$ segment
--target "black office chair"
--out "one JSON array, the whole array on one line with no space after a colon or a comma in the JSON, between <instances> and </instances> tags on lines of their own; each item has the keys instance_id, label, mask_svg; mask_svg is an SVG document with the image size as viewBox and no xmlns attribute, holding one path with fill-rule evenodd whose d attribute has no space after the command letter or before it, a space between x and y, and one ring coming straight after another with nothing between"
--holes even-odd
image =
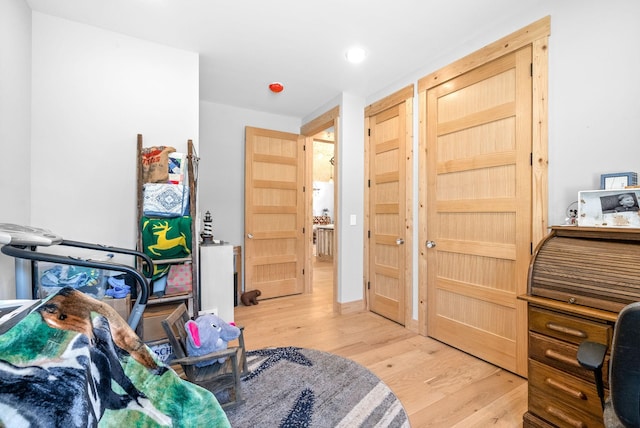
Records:
<instances>
[{"instance_id":1,"label":"black office chair","mask_svg":"<svg viewBox=\"0 0 640 428\"><path fill-rule=\"evenodd\" d=\"M578 360L583 367L594 371L595 378L599 396L603 405L605 427L640 427L640 301L628 305L621 310L615 326L609 365L609 398L604 401L604 389L602 383L602 368L607 348L604 345L586 341L581 344L578 350Z\"/></svg>"}]
</instances>

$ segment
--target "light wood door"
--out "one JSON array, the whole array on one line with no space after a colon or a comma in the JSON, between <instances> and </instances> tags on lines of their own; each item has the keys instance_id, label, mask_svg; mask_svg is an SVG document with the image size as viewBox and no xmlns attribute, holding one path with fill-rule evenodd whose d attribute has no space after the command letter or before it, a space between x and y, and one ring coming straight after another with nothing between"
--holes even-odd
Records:
<instances>
[{"instance_id":1,"label":"light wood door","mask_svg":"<svg viewBox=\"0 0 640 428\"><path fill-rule=\"evenodd\" d=\"M526 293L526 283L532 243L532 119L532 49L528 46L499 58L428 90L426 95L427 223L427 278L428 282L427 325L428 335L516 373L526 374L526 349L526 329L526 306L517 300L517 295Z\"/></svg>"},{"instance_id":2,"label":"light wood door","mask_svg":"<svg viewBox=\"0 0 640 428\"><path fill-rule=\"evenodd\" d=\"M303 276L304 256L304 201L303 194L304 172L303 138L297 134L247 127L245 133L245 290L261 290L261 298L270 298L302 293L304 288Z\"/></svg>"},{"instance_id":3,"label":"light wood door","mask_svg":"<svg viewBox=\"0 0 640 428\"><path fill-rule=\"evenodd\" d=\"M368 298L370 310L392 320L404 325L405 321L405 279L406 249L405 245L406 235L406 161L405 148L406 106L403 102L369 117L369 229L368 236L369 250Z\"/></svg>"}]
</instances>

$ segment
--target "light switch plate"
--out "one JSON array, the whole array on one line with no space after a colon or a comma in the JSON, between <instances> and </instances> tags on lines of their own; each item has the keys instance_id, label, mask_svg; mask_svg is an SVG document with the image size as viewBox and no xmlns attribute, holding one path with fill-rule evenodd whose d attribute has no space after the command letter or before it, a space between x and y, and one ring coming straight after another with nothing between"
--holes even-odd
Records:
<instances>
[{"instance_id":1,"label":"light switch plate","mask_svg":"<svg viewBox=\"0 0 640 428\"><path fill-rule=\"evenodd\" d=\"M355 214L351 214L350 217L350 225L355 226L357 222L356 221L356 216Z\"/></svg>"}]
</instances>

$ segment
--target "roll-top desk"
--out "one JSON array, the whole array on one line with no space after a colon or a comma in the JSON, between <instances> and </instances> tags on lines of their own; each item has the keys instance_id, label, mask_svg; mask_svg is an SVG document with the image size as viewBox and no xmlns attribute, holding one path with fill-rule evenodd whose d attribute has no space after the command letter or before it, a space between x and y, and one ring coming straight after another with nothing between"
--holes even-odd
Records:
<instances>
[{"instance_id":1,"label":"roll-top desk","mask_svg":"<svg viewBox=\"0 0 640 428\"><path fill-rule=\"evenodd\" d=\"M523 418L525 427L603 427L602 412L593 377L593 372L582 368L576 358L578 346L584 339L610 345L617 314L627 304L640 300L640 229L554 226L549 235L538 245L529 268L528 295L520 297L528 302L529 349L528 354L528 409ZM604 385L608 389L608 355L603 370Z\"/></svg>"}]
</instances>

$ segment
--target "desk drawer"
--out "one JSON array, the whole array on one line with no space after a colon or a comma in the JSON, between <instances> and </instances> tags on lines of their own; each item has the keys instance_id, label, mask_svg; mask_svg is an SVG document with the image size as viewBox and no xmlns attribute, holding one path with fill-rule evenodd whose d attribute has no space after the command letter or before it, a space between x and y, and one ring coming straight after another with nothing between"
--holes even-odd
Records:
<instances>
[{"instance_id":1,"label":"desk drawer","mask_svg":"<svg viewBox=\"0 0 640 428\"><path fill-rule=\"evenodd\" d=\"M607 324L595 322L555 312L545 310L540 308L529 306L529 328L533 331L578 345L583 341L587 340L603 344L610 346L612 334L612 327Z\"/></svg>"},{"instance_id":2,"label":"desk drawer","mask_svg":"<svg viewBox=\"0 0 640 428\"><path fill-rule=\"evenodd\" d=\"M529 332L529 357L542 363L571 374L584 380L593 383L594 381L594 376L593 372L582 367L577 360L577 354L578 346L551 338L533 332ZM602 371L603 375L609 372L609 358L607 354ZM603 376L606 388L608 386L608 381L607 376Z\"/></svg>"},{"instance_id":3,"label":"desk drawer","mask_svg":"<svg viewBox=\"0 0 640 428\"><path fill-rule=\"evenodd\" d=\"M598 417L570 406L563 402L557 401L552 401L541 391L536 388L529 388L529 410L536 415L545 420L546 420L559 427L576 428L604 428L603 417Z\"/></svg>"},{"instance_id":4,"label":"desk drawer","mask_svg":"<svg viewBox=\"0 0 640 428\"><path fill-rule=\"evenodd\" d=\"M531 389L535 389L543 393L546 402L555 404L562 403L589 414L598 419L602 419L602 411L600 402L595 385L591 382L588 382L530 359L528 380Z\"/></svg>"}]
</instances>

